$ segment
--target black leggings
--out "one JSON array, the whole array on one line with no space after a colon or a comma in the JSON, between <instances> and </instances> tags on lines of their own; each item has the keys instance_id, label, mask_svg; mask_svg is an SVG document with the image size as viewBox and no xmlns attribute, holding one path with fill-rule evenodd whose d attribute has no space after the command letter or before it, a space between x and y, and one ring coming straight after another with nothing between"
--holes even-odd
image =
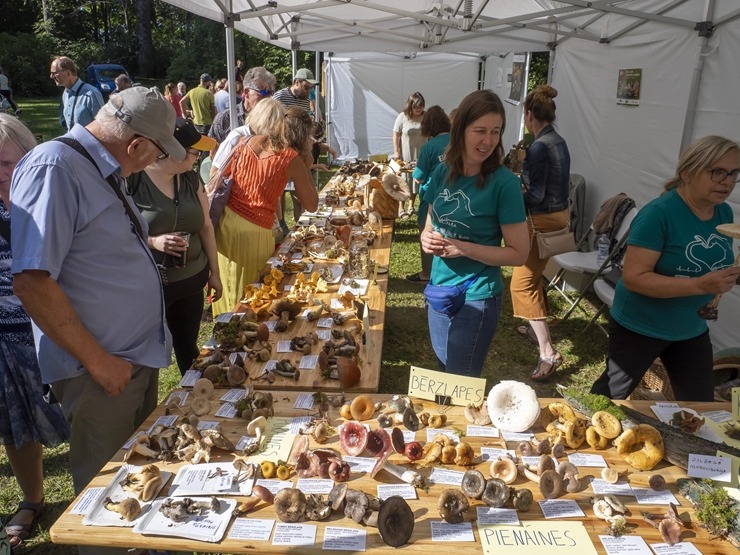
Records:
<instances>
[{"instance_id":1,"label":"black leggings","mask_svg":"<svg viewBox=\"0 0 740 555\"><path fill-rule=\"evenodd\" d=\"M191 367L193 361L198 355L197 339L200 327L204 304L204 295L203 290L209 276L209 268L207 264L202 271L189 278L170 283L163 287L165 303L165 311L167 324L172 336L175 356L181 375Z\"/></svg>"},{"instance_id":2,"label":"black leggings","mask_svg":"<svg viewBox=\"0 0 740 555\"><path fill-rule=\"evenodd\" d=\"M714 401L713 366L713 351L708 331L696 337L681 341L669 341L652 338L632 331L620 325L612 319L609 326L609 336L607 368L591 387L591 393L601 394L614 399L626 399L638 385L654 360L659 357L666 369L676 400L681 401Z\"/></svg>"}]
</instances>

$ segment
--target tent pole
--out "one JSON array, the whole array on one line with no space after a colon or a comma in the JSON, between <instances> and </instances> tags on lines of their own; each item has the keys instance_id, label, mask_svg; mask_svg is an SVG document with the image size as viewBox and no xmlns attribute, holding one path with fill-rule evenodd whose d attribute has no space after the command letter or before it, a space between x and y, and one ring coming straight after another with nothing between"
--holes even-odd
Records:
<instances>
[{"instance_id":1,"label":"tent pole","mask_svg":"<svg viewBox=\"0 0 740 555\"><path fill-rule=\"evenodd\" d=\"M292 48L291 53L291 64L292 70L290 82L290 86L294 85L293 84L293 79L296 73L298 68L297 65L297 57L298 51Z\"/></svg>"},{"instance_id":2,"label":"tent pole","mask_svg":"<svg viewBox=\"0 0 740 555\"><path fill-rule=\"evenodd\" d=\"M332 70L332 60L333 52L326 53L326 71L324 87L325 85L325 100L324 104L325 108L325 112L324 116L325 120L325 129L328 146L332 146L332 135L331 131L332 115L331 108L332 104L331 102L332 88L331 84Z\"/></svg>"},{"instance_id":3,"label":"tent pole","mask_svg":"<svg viewBox=\"0 0 740 555\"><path fill-rule=\"evenodd\" d=\"M704 21L697 26L699 39L695 64L692 73L692 78L689 97L687 102L682 135L680 151L683 151L690 143L692 138L694 127L695 114L701 83L701 78L705 57L708 53L708 41L712 34L714 29L712 22L714 13L714 0L705 0L704 17Z\"/></svg>"},{"instance_id":4,"label":"tent pole","mask_svg":"<svg viewBox=\"0 0 740 555\"><path fill-rule=\"evenodd\" d=\"M235 76L236 78L235 64L234 29L234 23L232 18L226 18L225 23L226 39L227 73L230 111L230 129L236 129L237 125L236 95Z\"/></svg>"}]
</instances>

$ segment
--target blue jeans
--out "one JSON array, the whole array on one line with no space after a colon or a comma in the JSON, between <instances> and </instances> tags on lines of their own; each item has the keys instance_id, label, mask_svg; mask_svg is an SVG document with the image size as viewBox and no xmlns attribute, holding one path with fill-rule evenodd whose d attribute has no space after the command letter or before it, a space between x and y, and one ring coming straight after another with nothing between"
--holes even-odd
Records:
<instances>
[{"instance_id":1,"label":"blue jeans","mask_svg":"<svg viewBox=\"0 0 740 555\"><path fill-rule=\"evenodd\" d=\"M431 342L436 355L439 369L449 373L474 377L480 377L488 350L497 329L501 307L501 294L488 299L475 301L467 301L459 311L451 317L435 311L431 307L427 307Z\"/></svg>"}]
</instances>

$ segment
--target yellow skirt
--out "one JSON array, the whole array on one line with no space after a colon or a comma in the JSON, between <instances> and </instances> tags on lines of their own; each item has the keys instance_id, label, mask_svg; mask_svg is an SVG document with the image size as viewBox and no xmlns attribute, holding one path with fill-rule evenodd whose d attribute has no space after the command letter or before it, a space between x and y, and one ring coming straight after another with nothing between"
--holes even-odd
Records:
<instances>
[{"instance_id":1,"label":"yellow skirt","mask_svg":"<svg viewBox=\"0 0 740 555\"><path fill-rule=\"evenodd\" d=\"M218 263L223 289L223 293L221 299L213 304L213 315L231 311L243 297L245 286L257 281L261 270L275 249L275 240L271 229L261 227L241 217L227 206L216 231L216 239L218 254Z\"/></svg>"}]
</instances>

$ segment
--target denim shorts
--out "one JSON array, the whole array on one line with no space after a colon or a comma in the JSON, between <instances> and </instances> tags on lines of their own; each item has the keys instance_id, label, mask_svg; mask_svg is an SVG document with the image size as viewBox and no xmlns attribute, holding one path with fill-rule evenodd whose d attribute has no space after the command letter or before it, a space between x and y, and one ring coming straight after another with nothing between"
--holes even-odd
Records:
<instances>
[{"instance_id":1,"label":"denim shorts","mask_svg":"<svg viewBox=\"0 0 740 555\"><path fill-rule=\"evenodd\" d=\"M489 348L497 329L502 301L501 294L488 299L473 301L466 301L462 308L451 317L427 307L430 336L440 371L473 377L480 377Z\"/></svg>"}]
</instances>

